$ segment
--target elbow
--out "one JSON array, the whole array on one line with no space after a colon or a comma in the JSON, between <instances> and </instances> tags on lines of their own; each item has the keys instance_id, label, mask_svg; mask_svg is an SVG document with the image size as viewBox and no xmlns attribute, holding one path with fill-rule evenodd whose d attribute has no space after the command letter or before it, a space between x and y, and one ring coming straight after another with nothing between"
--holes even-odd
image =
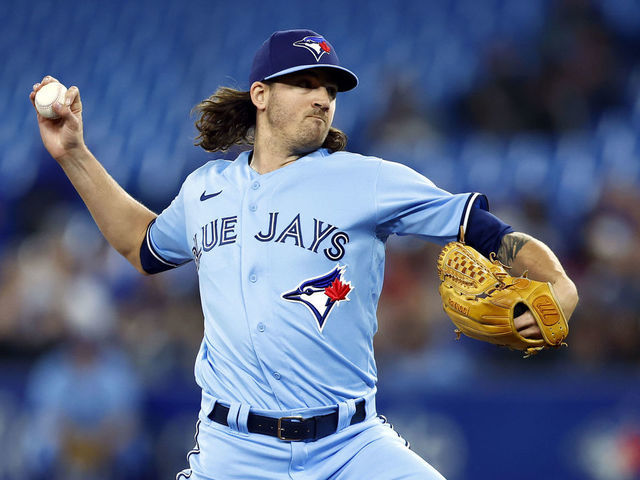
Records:
<instances>
[{"instance_id":1,"label":"elbow","mask_svg":"<svg viewBox=\"0 0 640 480\"><path fill-rule=\"evenodd\" d=\"M568 321L577 306L579 299L579 294L576 285L569 277L565 275L562 281L555 284L554 287L556 294Z\"/></svg>"},{"instance_id":2,"label":"elbow","mask_svg":"<svg viewBox=\"0 0 640 480\"><path fill-rule=\"evenodd\" d=\"M135 249L136 250L122 251L119 252L139 273L145 276L149 276L151 274L146 271L142 265L142 263L139 250Z\"/></svg>"},{"instance_id":3,"label":"elbow","mask_svg":"<svg viewBox=\"0 0 640 480\"><path fill-rule=\"evenodd\" d=\"M573 289L574 307L574 309L577 305L579 301L579 294L576 286L574 282L572 280L571 282Z\"/></svg>"},{"instance_id":4,"label":"elbow","mask_svg":"<svg viewBox=\"0 0 640 480\"><path fill-rule=\"evenodd\" d=\"M566 275L567 291L567 295L573 300L574 304L574 306L577 305L577 304L579 300L579 296L577 288L574 282L567 276Z\"/></svg>"},{"instance_id":5,"label":"elbow","mask_svg":"<svg viewBox=\"0 0 640 480\"><path fill-rule=\"evenodd\" d=\"M152 274L143 268L139 255L136 255L135 259L128 259L129 261L140 274L144 276L149 276Z\"/></svg>"},{"instance_id":6,"label":"elbow","mask_svg":"<svg viewBox=\"0 0 640 480\"><path fill-rule=\"evenodd\" d=\"M134 266L139 273L144 276L149 276L152 274L148 272L144 270L145 269L141 267L143 266L138 265L134 265Z\"/></svg>"}]
</instances>

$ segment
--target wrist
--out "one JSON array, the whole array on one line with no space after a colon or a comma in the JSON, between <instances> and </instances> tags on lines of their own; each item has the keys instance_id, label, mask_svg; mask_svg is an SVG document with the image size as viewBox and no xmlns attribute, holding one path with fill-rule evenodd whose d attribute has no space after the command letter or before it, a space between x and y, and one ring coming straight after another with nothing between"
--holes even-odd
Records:
<instances>
[{"instance_id":1,"label":"wrist","mask_svg":"<svg viewBox=\"0 0 640 480\"><path fill-rule=\"evenodd\" d=\"M83 142L75 146L68 149L62 154L53 158L62 166L85 161L92 156L90 151L84 142Z\"/></svg>"}]
</instances>

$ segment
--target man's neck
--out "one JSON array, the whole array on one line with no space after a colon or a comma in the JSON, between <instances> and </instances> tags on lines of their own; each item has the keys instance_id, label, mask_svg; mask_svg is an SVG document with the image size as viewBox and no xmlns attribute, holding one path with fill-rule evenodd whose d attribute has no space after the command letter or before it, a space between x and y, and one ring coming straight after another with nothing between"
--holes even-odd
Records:
<instances>
[{"instance_id":1,"label":"man's neck","mask_svg":"<svg viewBox=\"0 0 640 480\"><path fill-rule=\"evenodd\" d=\"M269 173L293 162L306 154L294 153L288 148L278 144L273 141L262 141L258 138L256 138L250 164L253 169L260 174Z\"/></svg>"}]
</instances>

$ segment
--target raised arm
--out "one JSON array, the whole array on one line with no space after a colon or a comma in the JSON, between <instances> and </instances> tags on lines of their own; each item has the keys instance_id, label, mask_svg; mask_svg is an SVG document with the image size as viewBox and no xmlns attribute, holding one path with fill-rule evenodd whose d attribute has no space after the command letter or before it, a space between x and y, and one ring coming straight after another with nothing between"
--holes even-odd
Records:
<instances>
[{"instance_id":1,"label":"raised arm","mask_svg":"<svg viewBox=\"0 0 640 480\"><path fill-rule=\"evenodd\" d=\"M143 273L139 252L148 224L157 216L128 194L106 171L85 145L83 137L82 106L79 90L74 85L66 93L65 105L56 104L53 109L61 118L53 120L37 115L38 123L44 146L61 167L86 205L100 230L109 243L138 270ZM32 104L38 90L45 84L58 81L50 76L45 76L41 83L34 84L30 97Z\"/></svg>"},{"instance_id":2,"label":"raised arm","mask_svg":"<svg viewBox=\"0 0 640 480\"><path fill-rule=\"evenodd\" d=\"M548 246L536 239L526 234L519 232L512 232L504 236L496 257L504 264L511 267L510 274L517 277L527 271L531 279L550 283L568 321L578 302L578 295L576 287L572 280L568 277L558 259ZM526 336L535 332L533 317L523 315L519 327L520 332Z\"/></svg>"}]
</instances>

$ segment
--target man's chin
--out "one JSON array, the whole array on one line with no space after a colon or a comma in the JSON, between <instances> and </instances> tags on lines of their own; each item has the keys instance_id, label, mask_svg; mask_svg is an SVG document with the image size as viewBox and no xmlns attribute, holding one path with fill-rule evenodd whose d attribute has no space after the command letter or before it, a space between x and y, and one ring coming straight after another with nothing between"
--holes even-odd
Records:
<instances>
[{"instance_id":1,"label":"man's chin","mask_svg":"<svg viewBox=\"0 0 640 480\"><path fill-rule=\"evenodd\" d=\"M298 154L307 154L313 151L317 150L322 147L327 137L327 134L322 137L317 137L313 139L306 139L306 141L301 141L297 151Z\"/></svg>"}]
</instances>

